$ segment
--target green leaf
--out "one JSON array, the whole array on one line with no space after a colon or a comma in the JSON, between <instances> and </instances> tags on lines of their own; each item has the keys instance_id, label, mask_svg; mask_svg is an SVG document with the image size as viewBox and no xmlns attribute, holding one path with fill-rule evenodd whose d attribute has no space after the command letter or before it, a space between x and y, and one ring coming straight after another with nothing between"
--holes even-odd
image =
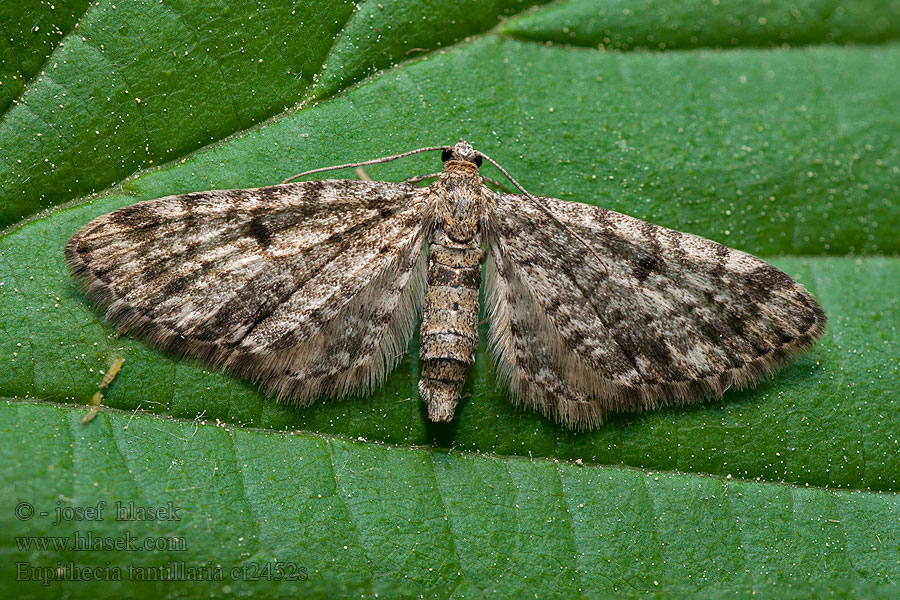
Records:
<instances>
[{"instance_id":1,"label":"green leaf","mask_svg":"<svg viewBox=\"0 0 900 600\"><path fill-rule=\"evenodd\" d=\"M556 2L494 27L500 18L531 3L276 3L218 8L194 3L66 4L0 8L10 14L9 46L0 47L0 104L1 217L6 224L32 214L0 235L0 396L16 398L0 408L4 522L15 535L178 535L191 542L188 550L133 553L20 551L11 538L0 544L9 570L18 562L135 565L269 564L273 559L301 561L310 577L297 585L236 577L178 588L164 582L145 583L140 594L263 593L270 595L479 597L486 594L555 596L739 594L895 597L900 548L894 523L900 475L900 301L896 292L900 269L900 175L899 16L895 4L811 2L792 8L740 4ZM497 382L485 347L480 348L455 421L447 427L429 423L417 396L417 342L385 384L369 396L300 409L276 405L249 384L163 355L128 337L117 338L65 273L61 250L68 237L93 217L134 202L179 192L270 184L305 169L374 157L461 137L498 160L532 192L601 205L767 257L811 289L830 315L829 330L815 350L762 385L703 406L616 417L596 432L576 434L511 406ZM94 506L99 500L181 505L191 517L180 523L18 521L11 510L20 501L47 508ZM106 410L88 427L78 423L112 356L125 357L125 367L105 394ZM60 583L23 587L30 594L127 595L129 585ZM420 156L366 170L376 180L435 171L437 157ZM740 46L661 53L609 52L595 47L660 47ZM108 186L113 187L43 215L36 211ZM784 47L782 43L865 42L873 45ZM59 34L27 38L26 32L56 22Z\"/></svg>"},{"instance_id":2,"label":"green leaf","mask_svg":"<svg viewBox=\"0 0 900 600\"><path fill-rule=\"evenodd\" d=\"M300 102L300 107L334 94L377 68L385 67L428 49L435 49L491 27L502 17L535 3L510 0L459 3L432 1L375 2L274 0L262 6L255 3L228 3L225 7L179 0L164 3L147 0L115 3L107 0L92 4L71 2L58 24L44 7L32 13L18 3L0 9L0 18L11 12L10 48L0 46L0 110L0 186L5 197L0 209L0 228L38 210L112 185L141 169L169 161L263 121ZM38 72L38 52L53 49Z\"/></svg>"},{"instance_id":3,"label":"green leaf","mask_svg":"<svg viewBox=\"0 0 900 600\"><path fill-rule=\"evenodd\" d=\"M4 112L23 92L27 83L35 78L49 56L66 34L70 33L88 4L87 0L64 0L51 4L37 0L26 0L16 3L3 3L0 7L0 21L3 25L3 36L0 40L0 112Z\"/></svg>"},{"instance_id":4,"label":"green leaf","mask_svg":"<svg viewBox=\"0 0 900 600\"><path fill-rule=\"evenodd\" d=\"M722 47L775 46L832 43L883 43L900 39L900 6L892 0L849 0L839 3L829 0L806 0L790 3L776 3L739 0L722 3L718 0L686 0L678 3L658 0L605 0L565 0L512 22L503 29L505 33L526 39L548 41L583 46L627 50L640 49L663 50L710 47Z\"/></svg>"},{"instance_id":5,"label":"green leaf","mask_svg":"<svg viewBox=\"0 0 900 600\"><path fill-rule=\"evenodd\" d=\"M89 427L81 426L79 410L15 401L0 403L0 496L4 507L0 520L10 540L0 575L8 582L18 573L36 577L41 571L17 571L13 563L103 565L107 574L119 569L123 583L54 582L46 588L35 582L21 584L21 591L54 597L102 590L106 596L129 594L128 581L180 564L220 567L221 581L191 581L174 588L158 581L144 583L139 593L192 597L217 593L341 597L369 594L438 597L592 597L601 592L629 597L662 590L670 597L704 588L710 597L778 589L780 597L809 597L808 581L834 581L835 597L896 597L899 572L895 495L734 481L692 474L679 474L378 445L308 434L281 434L106 411ZM86 560L83 552L38 550L36 540L86 540L89 530L95 540L131 537L138 548L149 542L166 550L123 552L94 550ZM306 573L303 581L247 580L247 573L278 561L286 564L284 572ZM167 509L166 520L123 520L116 509L130 503ZM54 524L57 508L71 505L95 510ZM24 502L34 511L31 519L21 520ZM23 469L32 475L22 482Z\"/></svg>"}]
</instances>

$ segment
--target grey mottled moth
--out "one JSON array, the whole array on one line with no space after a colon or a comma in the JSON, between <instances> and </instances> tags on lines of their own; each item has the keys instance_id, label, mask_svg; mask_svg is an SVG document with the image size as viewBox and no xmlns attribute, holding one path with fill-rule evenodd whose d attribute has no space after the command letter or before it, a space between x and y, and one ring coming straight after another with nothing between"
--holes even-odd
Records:
<instances>
[{"instance_id":1,"label":"grey mottled moth","mask_svg":"<svg viewBox=\"0 0 900 600\"><path fill-rule=\"evenodd\" d=\"M461 141L454 146L425 148L390 157L307 172L379 163L423 151L442 151L443 172L400 182L331 180L285 183L269 187L189 193L139 203L96 218L73 236L64 250L69 270L112 323L154 345L256 382L283 401L307 406L317 398L362 393L381 383L404 354L422 310L420 394L432 421L451 421L477 345L482 262L486 262L485 308L498 375L516 403L536 410L572 429L597 427L609 411L641 411L665 405L694 403L761 379L815 342L825 329L825 314L809 292L780 270L752 256L699 237L663 228L599 207L531 196L491 158ZM523 194L494 193L478 172L483 159L498 167ZM415 184L435 177L427 188Z\"/></svg>"}]
</instances>

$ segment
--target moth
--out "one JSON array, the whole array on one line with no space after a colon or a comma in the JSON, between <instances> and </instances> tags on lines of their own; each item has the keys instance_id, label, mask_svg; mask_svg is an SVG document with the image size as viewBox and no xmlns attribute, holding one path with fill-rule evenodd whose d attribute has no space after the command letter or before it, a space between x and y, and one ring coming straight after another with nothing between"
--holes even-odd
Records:
<instances>
[{"instance_id":1,"label":"moth","mask_svg":"<svg viewBox=\"0 0 900 600\"><path fill-rule=\"evenodd\" d=\"M825 329L826 315L810 293L782 271L751 255L696 236L671 230L599 207L531 195L495 161L462 140L454 146L427 147L394 156L301 173L375 164L421 152L442 151L442 172L398 182L342 179L284 183L268 187L188 193L137 203L95 219L75 234L65 247L66 264L85 292L117 327L155 346L253 381L282 401L307 406L318 398L363 393L380 384L405 353L421 313L419 393L433 422L451 421L477 347L482 266L486 281L484 310L499 380L516 404L536 410L570 429L588 429L600 425L609 412L641 411L666 405L695 403L756 382L813 345ZM479 173L483 160L495 165L522 193L495 193Z\"/></svg>"}]
</instances>

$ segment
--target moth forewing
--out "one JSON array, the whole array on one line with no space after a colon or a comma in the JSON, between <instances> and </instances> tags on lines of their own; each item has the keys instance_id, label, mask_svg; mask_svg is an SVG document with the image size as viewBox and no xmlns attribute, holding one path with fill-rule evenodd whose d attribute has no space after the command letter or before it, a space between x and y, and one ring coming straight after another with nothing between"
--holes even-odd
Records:
<instances>
[{"instance_id":1,"label":"moth forewing","mask_svg":"<svg viewBox=\"0 0 900 600\"><path fill-rule=\"evenodd\" d=\"M127 207L96 219L73 236L66 248L67 264L86 292L117 326L161 348L257 382L284 401L304 404L323 396L363 392L380 383L400 355L395 349L407 347L424 291L423 255L428 214L424 190L410 184L336 180L325 180L246 190L214 191L168 197Z\"/></svg>"},{"instance_id":2,"label":"moth forewing","mask_svg":"<svg viewBox=\"0 0 900 600\"><path fill-rule=\"evenodd\" d=\"M111 322L153 345L257 382L283 401L306 405L320 397L363 393L381 383L407 349L421 307L420 393L432 421L451 420L477 346L482 244L488 248L486 307L499 379L509 387L513 400L577 430L599 426L607 412L644 410L668 404L693 403L758 380L814 343L824 330L825 313L805 289L775 267L742 252L597 207L531 196L497 163L462 141L452 147L434 147L338 167L370 165L428 150L442 150L443 170L430 186L376 181L322 180L243 190L223 190L172 196L133 205L95 219L72 237L65 249L68 269ZM523 194L496 194L485 186L478 170L483 159L497 167Z\"/></svg>"}]
</instances>

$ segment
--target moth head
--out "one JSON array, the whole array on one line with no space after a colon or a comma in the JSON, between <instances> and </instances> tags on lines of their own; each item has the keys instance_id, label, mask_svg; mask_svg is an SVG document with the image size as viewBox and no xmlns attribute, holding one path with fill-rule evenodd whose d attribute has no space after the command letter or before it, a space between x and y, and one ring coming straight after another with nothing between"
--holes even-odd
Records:
<instances>
[{"instance_id":1,"label":"moth head","mask_svg":"<svg viewBox=\"0 0 900 600\"><path fill-rule=\"evenodd\" d=\"M453 148L447 147L442 150L442 161L445 163L451 160L458 161L463 161L475 164L476 166L480 167L482 163L482 158L481 154L474 150L470 144L461 139Z\"/></svg>"}]
</instances>

